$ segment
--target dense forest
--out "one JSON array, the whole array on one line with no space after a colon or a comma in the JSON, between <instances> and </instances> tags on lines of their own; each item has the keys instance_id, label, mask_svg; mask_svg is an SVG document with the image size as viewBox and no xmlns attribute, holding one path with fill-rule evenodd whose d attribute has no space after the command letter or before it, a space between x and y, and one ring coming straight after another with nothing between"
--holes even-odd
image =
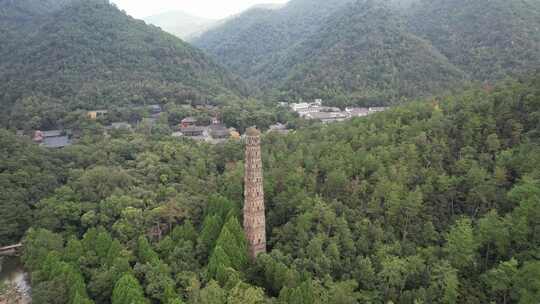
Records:
<instances>
[{"instance_id":1,"label":"dense forest","mask_svg":"<svg viewBox=\"0 0 540 304\"><path fill-rule=\"evenodd\" d=\"M220 26L214 27L199 37L193 40L194 45L215 56L218 61L245 78L252 78L264 63L272 61L273 57L317 31L319 24L334 12L353 0L331 0L323 1L295 0L287 3L285 7L279 9L260 7L253 8L243 13L239 16L228 20Z\"/></svg>"},{"instance_id":2,"label":"dense forest","mask_svg":"<svg viewBox=\"0 0 540 304\"><path fill-rule=\"evenodd\" d=\"M479 1L454 0L418 0L407 13L408 27L411 31L428 40L455 65L469 74L473 79L488 80L495 80L503 78L507 75L516 75L540 66L540 1L534 0L507 1L501 0Z\"/></svg>"},{"instance_id":3,"label":"dense forest","mask_svg":"<svg viewBox=\"0 0 540 304\"><path fill-rule=\"evenodd\" d=\"M404 30L404 24L400 17L385 4L368 1L355 3L347 6L331 17L329 21L322 26L317 34L305 40L289 52L279 64L270 64L263 69L282 90L282 95L292 99L299 98L322 98L326 100L333 100L334 105L345 106L349 103L371 105L399 99L403 97L413 97L454 87L461 81L466 78L466 74L452 64L426 41Z\"/></svg>"},{"instance_id":4,"label":"dense forest","mask_svg":"<svg viewBox=\"0 0 540 304\"><path fill-rule=\"evenodd\" d=\"M31 272L34 303L358 303L537 303L540 287L540 212L540 74L532 77L465 91L459 94L411 103L382 113L344 123L306 126L286 136L269 134L262 138L269 252L252 262L247 258L246 241L240 224L243 195L243 149L241 141L212 146L150 133L116 134L109 138L89 136L76 145L57 151L45 150L7 131L0 131L0 182L3 189L0 208L9 212L0 218L0 245L16 241L26 228L24 262Z\"/></svg>"},{"instance_id":5,"label":"dense forest","mask_svg":"<svg viewBox=\"0 0 540 304\"><path fill-rule=\"evenodd\" d=\"M71 111L78 109L105 109L114 106L128 106L150 104L210 102L218 95L243 95L246 90L241 81L211 60L200 51L177 38L143 22L130 17L105 0L38 1L34 0L17 1L3 0L0 4L0 84L0 126L14 128L24 128L22 124L34 120L33 127L43 127L49 121L57 121Z\"/></svg>"},{"instance_id":6,"label":"dense forest","mask_svg":"<svg viewBox=\"0 0 540 304\"><path fill-rule=\"evenodd\" d=\"M308 1L293 0L279 10L254 10L246 12L194 40L194 44L210 54L234 72L244 77L249 83L262 89L263 95L276 99L293 100L300 98L323 98L336 105L390 103L441 92L460 83L463 79L489 83L536 69L540 60L540 3L536 0L395 0L389 1L361 0L317 2L308 9L303 7ZM310 13L297 14L303 10Z\"/></svg>"}]
</instances>

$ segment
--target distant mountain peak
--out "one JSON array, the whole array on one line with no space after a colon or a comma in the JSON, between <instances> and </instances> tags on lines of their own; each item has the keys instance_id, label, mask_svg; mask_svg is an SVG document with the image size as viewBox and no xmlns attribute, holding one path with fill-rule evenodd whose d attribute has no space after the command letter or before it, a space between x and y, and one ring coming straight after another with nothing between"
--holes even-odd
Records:
<instances>
[{"instance_id":1,"label":"distant mountain peak","mask_svg":"<svg viewBox=\"0 0 540 304\"><path fill-rule=\"evenodd\" d=\"M219 21L216 20L194 16L182 11L177 10L173 11L170 11L154 15L143 18L144 21L159 27L168 32L184 40L188 40L201 34Z\"/></svg>"}]
</instances>

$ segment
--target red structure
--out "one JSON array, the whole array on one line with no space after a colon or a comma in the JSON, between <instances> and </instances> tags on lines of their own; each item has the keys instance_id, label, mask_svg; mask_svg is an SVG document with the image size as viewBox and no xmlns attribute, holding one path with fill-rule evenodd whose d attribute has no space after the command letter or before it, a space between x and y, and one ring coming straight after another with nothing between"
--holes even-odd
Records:
<instances>
[{"instance_id":1,"label":"red structure","mask_svg":"<svg viewBox=\"0 0 540 304\"><path fill-rule=\"evenodd\" d=\"M197 121L197 119L193 117L189 117L185 118L181 121L180 128L186 128L191 127L196 125Z\"/></svg>"}]
</instances>

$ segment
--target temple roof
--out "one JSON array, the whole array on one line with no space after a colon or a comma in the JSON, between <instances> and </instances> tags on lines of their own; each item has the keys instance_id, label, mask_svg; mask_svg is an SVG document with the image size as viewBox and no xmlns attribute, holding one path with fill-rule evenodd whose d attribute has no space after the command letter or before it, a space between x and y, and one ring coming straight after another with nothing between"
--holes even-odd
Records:
<instances>
[{"instance_id":1,"label":"temple roof","mask_svg":"<svg viewBox=\"0 0 540 304\"><path fill-rule=\"evenodd\" d=\"M42 145L48 148L62 148L71 145L71 143L68 136L58 136L54 137L48 137L43 139L43 141Z\"/></svg>"}]
</instances>

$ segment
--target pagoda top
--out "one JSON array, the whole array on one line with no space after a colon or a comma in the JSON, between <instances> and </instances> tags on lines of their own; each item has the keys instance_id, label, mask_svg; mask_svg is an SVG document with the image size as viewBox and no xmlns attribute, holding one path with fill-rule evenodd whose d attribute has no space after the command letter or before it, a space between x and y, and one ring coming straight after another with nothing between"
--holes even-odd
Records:
<instances>
[{"instance_id":1,"label":"pagoda top","mask_svg":"<svg viewBox=\"0 0 540 304\"><path fill-rule=\"evenodd\" d=\"M260 134L261 134L259 130L254 127L253 127L246 129L246 135L249 136L260 136Z\"/></svg>"}]
</instances>

